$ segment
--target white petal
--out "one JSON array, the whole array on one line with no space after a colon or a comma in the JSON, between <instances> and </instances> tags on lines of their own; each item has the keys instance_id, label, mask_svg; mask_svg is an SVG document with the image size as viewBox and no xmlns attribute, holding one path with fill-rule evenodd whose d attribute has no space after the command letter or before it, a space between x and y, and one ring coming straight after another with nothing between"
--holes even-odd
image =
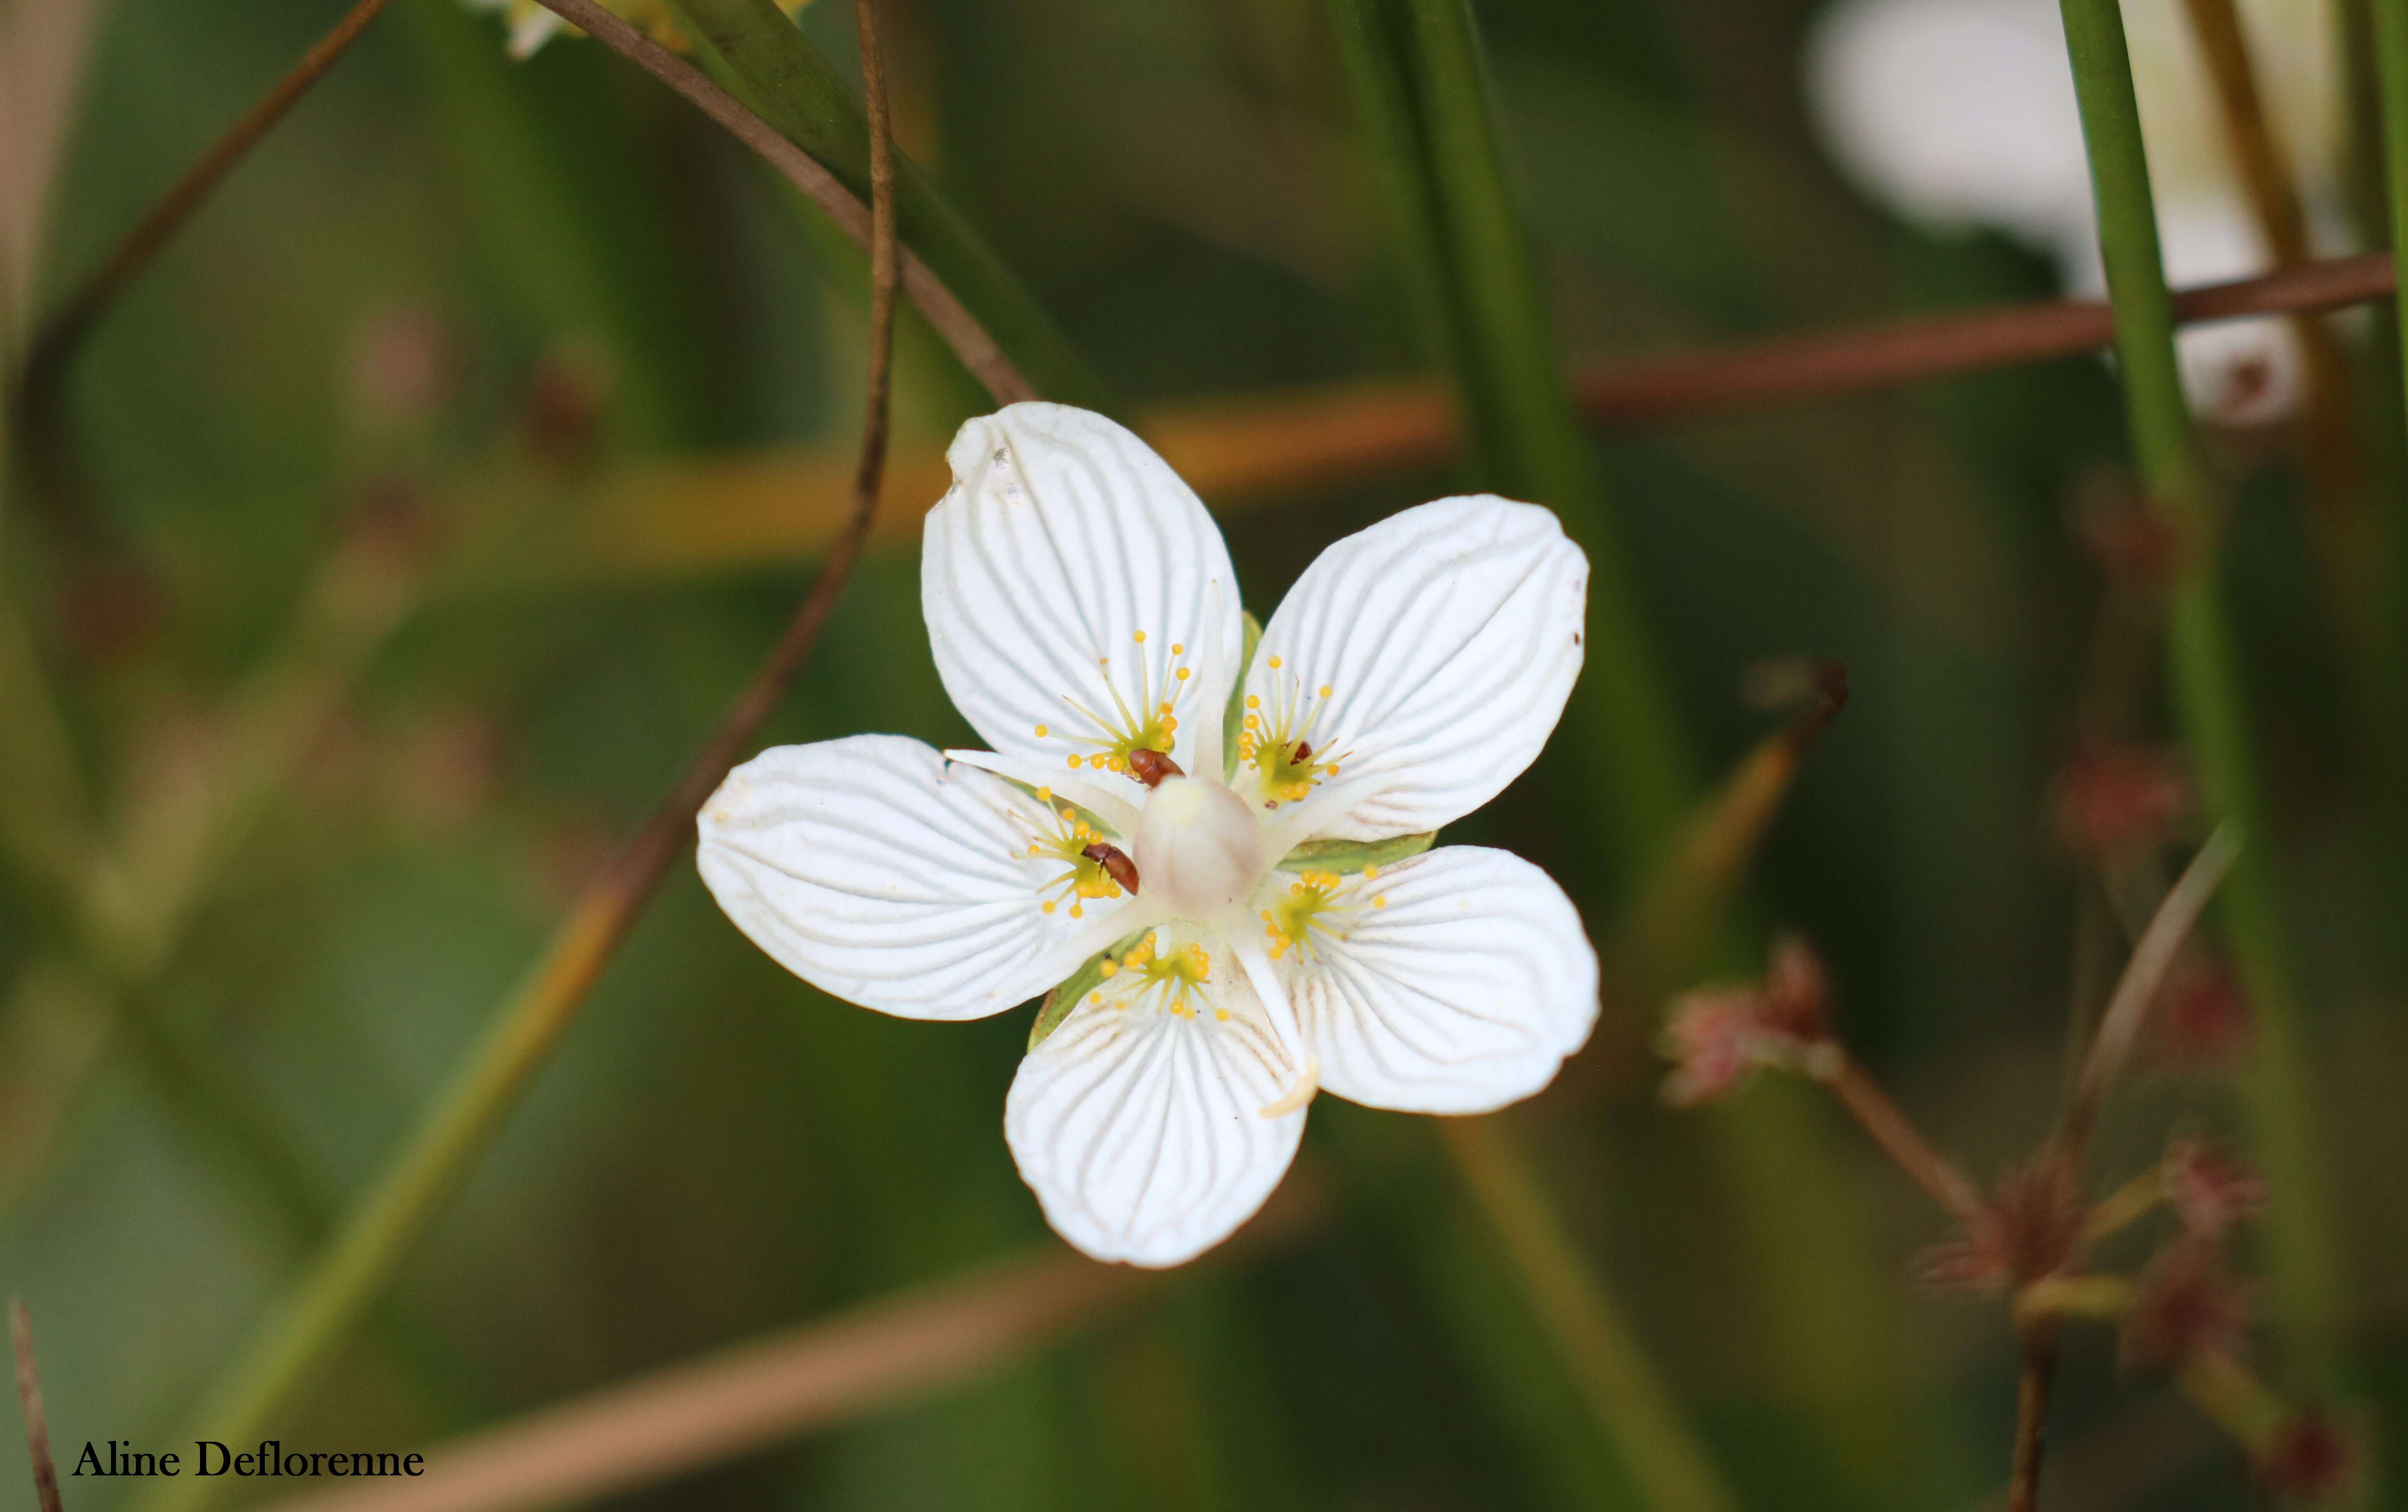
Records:
<instances>
[{"instance_id":1,"label":"white petal","mask_svg":"<svg viewBox=\"0 0 2408 1512\"><path fill-rule=\"evenodd\" d=\"M1570 899L1542 870L1504 851L1448 846L1404 862L1369 880L1352 878L1340 898L1359 907L1346 920L1341 939L1314 929L1310 949L1292 951L1280 963L1304 1035L1320 1058L1326 1090L1367 1105L1407 1111L1458 1114L1490 1111L1532 1094L1550 1082L1561 1062L1585 1043L1598 1013L1598 963Z\"/></svg>"},{"instance_id":2,"label":"white petal","mask_svg":"<svg viewBox=\"0 0 2408 1512\"><path fill-rule=\"evenodd\" d=\"M1554 728L1581 666L1588 563L1548 509L1485 495L1439 500L1400 513L1330 546L1304 573L1267 626L1246 679L1249 707L1276 741L1306 740L1316 763L1337 763L1343 792L1326 782L1294 820L1315 836L1374 839L1434 830L1485 803L1529 764Z\"/></svg>"},{"instance_id":3,"label":"white petal","mask_svg":"<svg viewBox=\"0 0 2408 1512\"><path fill-rule=\"evenodd\" d=\"M1161 990L1132 989L1125 970L1104 988L1104 1001L1082 1003L1025 1059L1007 1099L1006 1134L1015 1160L1056 1232L1094 1258L1148 1266L1181 1264L1225 1238L1262 1205L1292 1162L1306 1117L1302 1109L1266 1119L1260 1111L1289 1089L1296 1073L1244 976L1215 941L1207 941L1214 959L1205 999L1191 1016L1173 1015ZM1175 946L1189 936L1173 926L1158 932Z\"/></svg>"},{"instance_id":4,"label":"white petal","mask_svg":"<svg viewBox=\"0 0 2408 1512\"><path fill-rule=\"evenodd\" d=\"M699 815L698 870L724 911L748 936L787 968L832 995L900 1017L963 1020L1002 1012L1051 988L1109 940L1111 920L1134 899L1087 899L1074 920L1068 896L1047 889L1065 868L1054 860L1026 854L1033 836L1051 833L1049 810L1010 785L972 767L950 766L924 743L890 735L859 735L831 742L773 749L735 769Z\"/></svg>"},{"instance_id":5,"label":"white petal","mask_svg":"<svg viewBox=\"0 0 2408 1512\"><path fill-rule=\"evenodd\" d=\"M996 751L1059 770L1128 731L1127 714L1142 723L1172 702L1179 721L1170 754L1192 776L1220 769L1197 758L1198 711L1226 698L1243 644L1237 583L1219 530L1191 490L1135 435L1100 415L1055 405L1026 403L967 422L948 451L955 484L925 518L923 566L924 606L937 666L956 706ZM1133 778L1099 775L1096 780L1142 795Z\"/></svg>"},{"instance_id":6,"label":"white petal","mask_svg":"<svg viewBox=\"0 0 2408 1512\"><path fill-rule=\"evenodd\" d=\"M1842 0L1819 17L1805 48L1807 99L1839 166L1872 196L1915 221L1944 227L1971 223L2004 227L2050 249L2089 236L2092 205L2086 159L2057 0Z\"/></svg>"}]
</instances>

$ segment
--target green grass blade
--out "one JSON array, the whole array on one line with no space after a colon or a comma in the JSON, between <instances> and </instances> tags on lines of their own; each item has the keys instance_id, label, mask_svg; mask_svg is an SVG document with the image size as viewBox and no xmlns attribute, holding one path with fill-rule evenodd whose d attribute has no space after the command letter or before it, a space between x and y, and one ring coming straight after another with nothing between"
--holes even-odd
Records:
<instances>
[{"instance_id":1,"label":"green grass blade","mask_svg":"<svg viewBox=\"0 0 2408 1512\"><path fill-rule=\"evenodd\" d=\"M2243 1092L2258 1152L2273 1188L2268 1233L2275 1318L2297 1362L2314 1377L2329 1370L2339 1336L2338 1262L2299 1000L2292 981L2242 690L2219 590L2217 538L2221 501L2196 440L2176 363L2172 321L2122 17L2114 0L2061 0L2065 29L2090 162L2131 439L2146 492L2179 542L2177 576L2170 587L2168 637L2175 705L2214 820L2235 823L2250 844L2220 896L2224 937L2254 1006L2258 1037Z\"/></svg>"},{"instance_id":2,"label":"green grass blade","mask_svg":"<svg viewBox=\"0 0 2408 1512\"><path fill-rule=\"evenodd\" d=\"M743 85L748 102L769 122L867 201L868 133L864 107L845 80L771 0L683 0L683 11ZM1113 407L1103 387L1037 303L968 223L917 166L899 155L895 165L898 234L994 338L1042 396L1059 402L1109 412Z\"/></svg>"}]
</instances>

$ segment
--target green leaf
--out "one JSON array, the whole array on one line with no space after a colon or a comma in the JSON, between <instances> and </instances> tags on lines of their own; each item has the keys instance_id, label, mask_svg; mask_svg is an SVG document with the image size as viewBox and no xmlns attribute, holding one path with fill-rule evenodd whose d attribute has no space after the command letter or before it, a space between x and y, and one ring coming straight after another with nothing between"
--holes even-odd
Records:
<instances>
[{"instance_id":1,"label":"green leaf","mask_svg":"<svg viewBox=\"0 0 2408 1512\"><path fill-rule=\"evenodd\" d=\"M1102 966L1106 960L1125 952L1143 934L1136 931L1087 961L1077 972L1048 992L1032 1025L1026 1049L1032 1051L1057 1028L1077 1004L1104 979Z\"/></svg>"},{"instance_id":2,"label":"green leaf","mask_svg":"<svg viewBox=\"0 0 2408 1512\"><path fill-rule=\"evenodd\" d=\"M1245 679L1262 635L1261 623L1249 612L1241 611L1244 631L1243 647L1225 713L1223 728L1223 758L1225 777L1234 777L1240 732L1242 726Z\"/></svg>"},{"instance_id":3,"label":"green leaf","mask_svg":"<svg viewBox=\"0 0 2408 1512\"><path fill-rule=\"evenodd\" d=\"M1435 831L1370 841L1327 840L1306 842L1277 863L1277 869L1291 872L1316 870L1344 875L1357 874L1369 866L1387 866L1428 850L1436 839Z\"/></svg>"}]
</instances>

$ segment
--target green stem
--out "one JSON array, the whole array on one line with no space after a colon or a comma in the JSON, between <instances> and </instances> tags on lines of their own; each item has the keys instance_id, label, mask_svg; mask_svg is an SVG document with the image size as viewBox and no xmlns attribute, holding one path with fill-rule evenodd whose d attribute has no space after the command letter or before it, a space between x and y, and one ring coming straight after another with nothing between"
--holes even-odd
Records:
<instances>
[{"instance_id":1,"label":"green stem","mask_svg":"<svg viewBox=\"0 0 2408 1512\"><path fill-rule=\"evenodd\" d=\"M2254 1006L2258 1043L2243 1093L2273 1193L2268 1233L2276 1316L2300 1363L2313 1377L2329 1372L2338 1339L2337 1261L2298 1000L2292 983L2243 701L2217 580L2220 500L2194 435L2174 357L2172 310L2165 278L2122 18L2115 0L2061 0L2065 28L2090 163L2129 426L2144 487L2179 544L2177 574L2169 588L2168 638L2174 702L2213 820L2235 824L2248 844L2219 900L2225 941Z\"/></svg>"},{"instance_id":2,"label":"green stem","mask_svg":"<svg viewBox=\"0 0 2408 1512\"><path fill-rule=\"evenodd\" d=\"M1689 759L1643 618L1596 459L1574 408L1517 197L1509 179L1472 18L1462 0L1328 0L1342 55L1396 221L1409 304L1426 353L1450 375L1467 419L1480 483L1552 507L1591 564L1586 663L1570 711L1573 740L1602 770L1603 820L1627 879L1641 875L1671 840L1697 792Z\"/></svg>"},{"instance_id":3,"label":"green stem","mask_svg":"<svg viewBox=\"0 0 2408 1512\"><path fill-rule=\"evenodd\" d=\"M868 132L865 109L839 74L771 0L682 0L681 8L744 87L746 101L763 120L823 164L867 203L869 197ZM901 238L994 338L1039 393L1052 400L1099 410L1114 408L1101 384L1029 293L954 207L910 159L896 158L896 210Z\"/></svg>"},{"instance_id":4,"label":"green stem","mask_svg":"<svg viewBox=\"0 0 2408 1512\"><path fill-rule=\"evenodd\" d=\"M1690 1431L1607 1284L1566 1232L1520 1143L1498 1118L1442 1120L1441 1124L1456 1163L1477 1205L1500 1240L1516 1274L1566 1358L1576 1387L1600 1423L1606 1424L1646 1505L1661 1512L1727 1512L1738 1505L1703 1446Z\"/></svg>"}]
</instances>

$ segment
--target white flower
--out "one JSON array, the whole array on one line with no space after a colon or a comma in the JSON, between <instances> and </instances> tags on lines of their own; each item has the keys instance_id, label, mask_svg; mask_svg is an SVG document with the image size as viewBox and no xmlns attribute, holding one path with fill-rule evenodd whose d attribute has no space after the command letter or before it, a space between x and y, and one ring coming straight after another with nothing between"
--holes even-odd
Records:
<instances>
[{"instance_id":1,"label":"white flower","mask_svg":"<svg viewBox=\"0 0 2408 1512\"><path fill-rule=\"evenodd\" d=\"M1806 92L1826 141L1840 165L1869 193L1912 219L1941 229L1976 223L2007 230L2054 256L2072 292L2094 298L2104 292L2092 194L2057 0L1842 0L1820 17L1806 50ZM2168 279L2178 286L2243 278L2267 270L2270 258L2227 147L2226 128L2181 0L2123 0ZM2339 223L2344 136L2330 0L2239 0L2238 7L2275 138L2286 150L2312 211L2329 227ZM2272 317L2185 329L2176 343L2193 408L2229 423L2256 423L2289 414L2301 393L2302 358L2288 321Z\"/></svg>"},{"instance_id":2,"label":"white flower","mask_svg":"<svg viewBox=\"0 0 2408 1512\"><path fill-rule=\"evenodd\" d=\"M943 684L992 751L945 751L884 735L772 749L734 771L700 815L699 871L730 919L779 962L830 994L904 1018L959 1020L993 1015L1057 986L1006 1102L1006 1138L1055 1230L1096 1258L1168 1266L1209 1248L1254 1212L1285 1173L1317 1089L1385 1109L1484 1112L1532 1094L1586 1038L1597 1011L1597 960L1569 899L1541 870L1501 850L1427 847L1429 833L1484 804L1529 764L1554 727L1581 665L1587 563L1547 510L1490 496L1445 499L1405 511L1329 548L1302 576L1252 649L1224 541L1197 498L1140 440L1102 416L1025 403L966 424L949 452L955 483L924 523L923 605Z\"/></svg>"}]
</instances>

